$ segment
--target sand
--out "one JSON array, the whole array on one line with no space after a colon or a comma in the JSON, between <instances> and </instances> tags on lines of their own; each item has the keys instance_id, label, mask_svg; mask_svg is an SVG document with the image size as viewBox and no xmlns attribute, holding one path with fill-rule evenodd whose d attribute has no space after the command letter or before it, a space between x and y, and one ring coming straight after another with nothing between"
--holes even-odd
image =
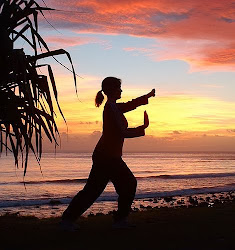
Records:
<instances>
[{"instance_id":1,"label":"sand","mask_svg":"<svg viewBox=\"0 0 235 250\"><path fill-rule=\"evenodd\" d=\"M211 207L206 206L176 207L149 208L141 211L131 213L129 220L137 226L132 229L113 230L111 227L112 223L112 215L99 215L79 218L78 223L82 228L77 232L66 232L59 230L58 224L61 218L55 218L39 219L34 217L14 215L6 215L0 217L0 232L1 242L0 249L3 250L17 249L21 250L26 249L67 249L120 249L124 250L129 249L180 249L185 250L218 249L224 250L229 249L235 249L235 200L229 200L231 201L215 204Z\"/></svg>"}]
</instances>

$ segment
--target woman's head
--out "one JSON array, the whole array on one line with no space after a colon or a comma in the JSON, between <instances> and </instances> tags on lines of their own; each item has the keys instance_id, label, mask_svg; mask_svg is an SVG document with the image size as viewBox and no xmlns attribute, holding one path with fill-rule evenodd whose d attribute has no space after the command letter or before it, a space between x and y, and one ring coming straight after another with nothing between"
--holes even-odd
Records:
<instances>
[{"instance_id":1,"label":"woman's head","mask_svg":"<svg viewBox=\"0 0 235 250\"><path fill-rule=\"evenodd\" d=\"M102 90L97 93L96 97L95 102L96 107L98 107L102 104L104 97L102 93L102 91L103 91L105 95L107 95L108 98L113 97L116 99L119 99L121 96L121 80L117 78L113 77L106 77L102 82Z\"/></svg>"}]
</instances>

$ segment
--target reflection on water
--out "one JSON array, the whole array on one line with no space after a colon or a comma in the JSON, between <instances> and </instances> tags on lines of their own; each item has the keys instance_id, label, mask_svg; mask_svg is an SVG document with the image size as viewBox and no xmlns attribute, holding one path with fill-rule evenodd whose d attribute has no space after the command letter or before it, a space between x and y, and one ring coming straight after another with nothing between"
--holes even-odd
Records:
<instances>
[{"instance_id":1,"label":"reflection on water","mask_svg":"<svg viewBox=\"0 0 235 250\"><path fill-rule=\"evenodd\" d=\"M170 192L175 195L179 194L196 193L193 191L206 192L211 188L221 190L234 190L235 186L235 153L127 153L122 157L138 179L137 197L142 197L167 196ZM25 176L26 190L23 184L23 168L15 169L13 157L2 155L0 161L1 165L0 172L0 207L19 206L35 206L33 204L45 206L52 199L60 199L63 204L53 210L60 212L63 208L76 193L83 188L85 181L88 176L92 162L90 153L59 153L55 154L45 153L41 162L42 174L38 165L33 156L31 156L26 177ZM106 188L100 199L104 201L113 203L116 198L116 194L113 186L110 182ZM103 206L100 201L93 206Z\"/></svg>"}]
</instances>

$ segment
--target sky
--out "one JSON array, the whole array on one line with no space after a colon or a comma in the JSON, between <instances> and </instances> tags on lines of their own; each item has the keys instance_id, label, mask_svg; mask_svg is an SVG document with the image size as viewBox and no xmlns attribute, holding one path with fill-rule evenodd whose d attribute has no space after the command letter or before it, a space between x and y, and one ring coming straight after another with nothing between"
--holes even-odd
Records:
<instances>
[{"instance_id":1,"label":"sky","mask_svg":"<svg viewBox=\"0 0 235 250\"><path fill-rule=\"evenodd\" d=\"M235 31L235 1L229 0L121 0L72 0L68 1L52 0L43 0L49 8L56 9L45 13L46 20L39 16L39 31L51 50L62 48L70 53L78 78L78 96L76 96L72 74L54 61L48 60L52 65L57 83L60 104L67 121L68 131L66 126L58 112L57 122L62 138L61 151L92 151L102 132L102 112L103 106L96 108L94 104L95 95L101 88L101 81L107 76L114 76L122 79L122 98L119 102L124 102L148 93L151 89L156 88L156 97L149 100L149 104L126 114L130 128L143 124L143 114L146 109L149 116L150 124L145 137L126 140L124 150L129 151L234 151L235 141ZM69 60L64 56L57 56L58 60L70 68ZM50 149L49 145L45 140L45 150ZM44 5L43 1L39 0L39 4Z\"/></svg>"}]
</instances>

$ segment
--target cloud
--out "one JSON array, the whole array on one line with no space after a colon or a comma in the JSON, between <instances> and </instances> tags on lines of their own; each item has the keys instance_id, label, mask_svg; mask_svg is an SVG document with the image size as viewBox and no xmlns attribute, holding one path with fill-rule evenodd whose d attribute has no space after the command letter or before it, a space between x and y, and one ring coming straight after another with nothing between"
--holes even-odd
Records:
<instances>
[{"instance_id":1,"label":"cloud","mask_svg":"<svg viewBox=\"0 0 235 250\"><path fill-rule=\"evenodd\" d=\"M182 134L178 131L173 131L172 133L175 135L177 135Z\"/></svg>"},{"instance_id":2,"label":"cloud","mask_svg":"<svg viewBox=\"0 0 235 250\"><path fill-rule=\"evenodd\" d=\"M96 125L100 122L98 121L92 122L88 121L86 122L77 122L80 124L85 125L89 125L96 124Z\"/></svg>"},{"instance_id":3,"label":"cloud","mask_svg":"<svg viewBox=\"0 0 235 250\"><path fill-rule=\"evenodd\" d=\"M235 129L228 129L227 131L230 133L235 133Z\"/></svg>"},{"instance_id":4,"label":"cloud","mask_svg":"<svg viewBox=\"0 0 235 250\"><path fill-rule=\"evenodd\" d=\"M225 21L226 22L231 23L235 22L235 19L233 19L222 17L221 19Z\"/></svg>"},{"instance_id":5,"label":"cloud","mask_svg":"<svg viewBox=\"0 0 235 250\"><path fill-rule=\"evenodd\" d=\"M76 32L102 33L109 34L124 34L154 38L162 40L163 52L156 57L160 60L169 59L177 59L184 60L197 67L230 67L235 65L235 32L235 13L234 15L235 4L233 0L217 0L213 1L209 0L189 0L185 1L165 0L121 0L117 1L103 0L73 0L68 2L51 0L47 4L51 7L62 11L51 12L52 18L48 16L49 21L56 27L70 29ZM76 44L75 40L62 41L69 44Z\"/></svg>"},{"instance_id":6,"label":"cloud","mask_svg":"<svg viewBox=\"0 0 235 250\"><path fill-rule=\"evenodd\" d=\"M51 44L55 47L58 47L62 45L64 47L75 46L79 46L92 43L100 43L101 41L95 38L89 37L70 36L60 37L62 36L44 36L45 41L46 41Z\"/></svg>"},{"instance_id":7,"label":"cloud","mask_svg":"<svg viewBox=\"0 0 235 250\"><path fill-rule=\"evenodd\" d=\"M227 71L233 71L235 64L235 43L231 43L223 41L217 42L219 41L206 40L200 39L200 40L172 38L171 39L161 38L156 39L156 43L149 46L149 48L131 47L124 48L124 50L130 53L134 53L143 54L149 57L154 61L171 60L182 60L187 62L191 65L190 71L195 71L208 69L216 71L216 70Z\"/></svg>"},{"instance_id":8,"label":"cloud","mask_svg":"<svg viewBox=\"0 0 235 250\"><path fill-rule=\"evenodd\" d=\"M59 47L64 47L62 48L68 47L81 46L89 44L98 44L102 46L103 46L104 49L109 49L111 48L111 44L107 41L96 37L87 36L83 36L76 34L77 35L69 36L70 35L63 36L59 35L53 36L48 35L43 37L51 49L56 49Z\"/></svg>"},{"instance_id":9,"label":"cloud","mask_svg":"<svg viewBox=\"0 0 235 250\"><path fill-rule=\"evenodd\" d=\"M204 64L208 65L224 64L235 65L235 42L234 44L230 44L226 46L223 47L225 48L207 48L206 52L205 53L204 52L205 56L203 59Z\"/></svg>"},{"instance_id":10,"label":"cloud","mask_svg":"<svg viewBox=\"0 0 235 250\"><path fill-rule=\"evenodd\" d=\"M220 135L212 134L208 133L203 135L186 138L178 139L174 139L171 137L159 137L149 136L141 137L137 138L127 139L126 138L123 151L124 157L126 152L151 152L174 151L234 151L235 136ZM57 149L57 152L92 152L94 149L102 133L98 131L94 131L93 133L84 135L80 134L72 134L66 135L65 133L61 135L61 147ZM47 139L44 143L44 152L54 152L54 145L50 143Z\"/></svg>"}]
</instances>

